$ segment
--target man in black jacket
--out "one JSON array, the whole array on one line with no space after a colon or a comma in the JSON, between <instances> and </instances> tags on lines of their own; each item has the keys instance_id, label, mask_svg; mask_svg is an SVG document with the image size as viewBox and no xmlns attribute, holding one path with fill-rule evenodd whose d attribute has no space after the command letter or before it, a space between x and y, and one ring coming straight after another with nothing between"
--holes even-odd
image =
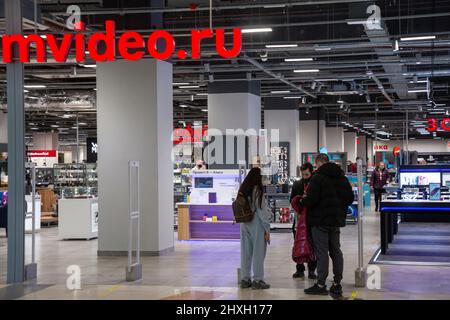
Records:
<instances>
[{"instance_id":1,"label":"man in black jacket","mask_svg":"<svg viewBox=\"0 0 450 320\"><path fill-rule=\"evenodd\" d=\"M337 164L329 162L329 157L325 154L319 154L316 159L316 164L317 170L311 180L305 197L301 200L301 204L308 208L308 224L311 226L314 252L317 259L317 267L318 279L316 284L312 287L305 290L305 294L322 295L327 295L326 280L328 276L329 264L329 256L331 257L333 265L334 281L330 288L330 293L334 295L342 295L342 287L340 283L343 276L343 267L344 261L342 252L340 248L340 228L345 226L348 207L354 200L354 194L351 186L343 171Z\"/></svg>"},{"instance_id":2,"label":"man in black jacket","mask_svg":"<svg viewBox=\"0 0 450 320\"><path fill-rule=\"evenodd\" d=\"M314 169L311 163L307 162L302 165L300 169L302 177L302 179L294 182L291 193L290 198L290 203L298 195L303 197L310 181L313 173ZM312 261L308 263L308 279L318 279L315 273L316 267L316 261ZM305 268L304 264L296 264L296 271L293 275L293 278L298 278L300 279L305 277ZM296 225L298 221L297 217L294 221L292 230L295 238L296 230ZM311 235L311 230L308 224L308 235Z\"/></svg>"}]
</instances>

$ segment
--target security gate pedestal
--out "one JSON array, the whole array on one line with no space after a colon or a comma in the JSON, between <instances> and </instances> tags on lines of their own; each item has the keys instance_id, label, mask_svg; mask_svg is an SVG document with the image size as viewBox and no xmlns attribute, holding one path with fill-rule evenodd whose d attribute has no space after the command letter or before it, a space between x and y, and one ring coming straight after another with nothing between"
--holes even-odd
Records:
<instances>
[{"instance_id":1,"label":"security gate pedestal","mask_svg":"<svg viewBox=\"0 0 450 320\"><path fill-rule=\"evenodd\" d=\"M32 254L31 263L25 265L24 274L25 281L32 280L37 278L37 264L35 261L35 232L36 234L35 226L36 220L35 222L36 210L35 206L36 196L36 164L32 162L28 162L30 163L26 163L25 167L30 170L31 175L32 193L32 211L26 213L26 217L29 217L31 214L32 222L32 232L31 230L32 242L31 248Z\"/></svg>"},{"instance_id":2,"label":"security gate pedestal","mask_svg":"<svg viewBox=\"0 0 450 320\"><path fill-rule=\"evenodd\" d=\"M128 264L126 268L126 281L130 282L142 279L142 266L140 262L140 191L140 166L138 161L129 161L129 206L130 210L129 217L129 230L128 253ZM132 264L133 248L133 230L136 225L136 262ZM135 188L135 193L133 192L133 188Z\"/></svg>"},{"instance_id":3,"label":"security gate pedestal","mask_svg":"<svg viewBox=\"0 0 450 320\"><path fill-rule=\"evenodd\" d=\"M357 162L357 173L358 201L358 218L357 222L358 226L358 267L355 271L355 287L366 287L367 281L367 273L364 267L363 258L364 253L363 246L363 196L362 173L362 161L360 158Z\"/></svg>"}]
</instances>

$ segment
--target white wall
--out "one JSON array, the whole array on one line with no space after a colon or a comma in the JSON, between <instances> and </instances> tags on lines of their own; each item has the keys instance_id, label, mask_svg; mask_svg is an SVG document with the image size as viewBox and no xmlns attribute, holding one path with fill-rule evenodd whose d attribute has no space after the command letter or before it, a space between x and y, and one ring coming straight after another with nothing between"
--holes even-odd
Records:
<instances>
[{"instance_id":1,"label":"white wall","mask_svg":"<svg viewBox=\"0 0 450 320\"><path fill-rule=\"evenodd\" d=\"M172 65L166 62L154 60L143 60L135 62L121 60L107 63L100 63L97 68L97 106L99 151L98 157L99 195L99 237L98 244L99 254L125 254L128 246L129 205L128 200L128 164L130 160L140 161L141 201L141 250L146 254L157 254L174 248L173 217L173 186L172 143L171 138L173 122Z\"/></svg>"},{"instance_id":2,"label":"white wall","mask_svg":"<svg viewBox=\"0 0 450 320\"><path fill-rule=\"evenodd\" d=\"M299 110L265 110L264 113L265 124L264 128L267 129L269 134L271 129L279 129L279 138L280 142L289 142L290 148L290 175L293 176L296 174L296 167L300 164L299 141L299 131L300 122L298 121L299 117Z\"/></svg>"},{"instance_id":3,"label":"white wall","mask_svg":"<svg viewBox=\"0 0 450 320\"><path fill-rule=\"evenodd\" d=\"M368 166L373 166L374 164L374 158L373 143L373 139L371 138L367 138L367 146Z\"/></svg>"},{"instance_id":4,"label":"white wall","mask_svg":"<svg viewBox=\"0 0 450 320\"><path fill-rule=\"evenodd\" d=\"M8 138L7 135L8 128L7 123L7 113L2 113L4 112L0 111L0 143L7 143Z\"/></svg>"},{"instance_id":5,"label":"white wall","mask_svg":"<svg viewBox=\"0 0 450 320\"><path fill-rule=\"evenodd\" d=\"M357 152L356 133L354 132L344 132L344 152L347 152L347 159L353 162L357 161L356 160Z\"/></svg>"},{"instance_id":6,"label":"white wall","mask_svg":"<svg viewBox=\"0 0 450 320\"><path fill-rule=\"evenodd\" d=\"M318 120L306 120L304 121L300 121L300 135L299 133L300 141L300 153L313 152L318 152L317 139L317 126ZM319 148L327 145L326 126L325 121L321 120L319 122Z\"/></svg>"},{"instance_id":7,"label":"white wall","mask_svg":"<svg viewBox=\"0 0 450 320\"><path fill-rule=\"evenodd\" d=\"M327 127L326 130L326 142L327 142L326 146L329 152L344 152L344 132L342 127Z\"/></svg>"}]
</instances>

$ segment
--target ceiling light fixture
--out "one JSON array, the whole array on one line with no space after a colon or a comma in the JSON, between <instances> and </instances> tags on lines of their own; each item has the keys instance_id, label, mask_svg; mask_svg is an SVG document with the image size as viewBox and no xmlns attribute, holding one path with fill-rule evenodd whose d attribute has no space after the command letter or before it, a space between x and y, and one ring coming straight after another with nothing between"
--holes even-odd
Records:
<instances>
[{"instance_id":1,"label":"ceiling light fixture","mask_svg":"<svg viewBox=\"0 0 450 320\"><path fill-rule=\"evenodd\" d=\"M320 71L319 69L301 69L297 70L294 70L295 73L316 73Z\"/></svg>"},{"instance_id":2,"label":"ceiling light fixture","mask_svg":"<svg viewBox=\"0 0 450 320\"><path fill-rule=\"evenodd\" d=\"M24 88L31 89L47 88L46 87L46 85L24 85Z\"/></svg>"},{"instance_id":3,"label":"ceiling light fixture","mask_svg":"<svg viewBox=\"0 0 450 320\"><path fill-rule=\"evenodd\" d=\"M200 86L196 85L185 85L183 86L179 86L180 89L191 89L200 88Z\"/></svg>"},{"instance_id":4,"label":"ceiling light fixture","mask_svg":"<svg viewBox=\"0 0 450 320\"><path fill-rule=\"evenodd\" d=\"M284 94L292 92L289 90L280 90L278 91L271 91L272 94Z\"/></svg>"},{"instance_id":5,"label":"ceiling light fixture","mask_svg":"<svg viewBox=\"0 0 450 320\"><path fill-rule=\"evenodd\" d=\"M426 89L419 89L415 90L408 90L408 93L426 93L429 91Z\"/></svg>"},{"instance_id":6,"label":"ceiling light fixture","mask_svg":"<svg viewBox=\"0 0 450 320\"><path fill-rule=\"evenodd\" d=\"M175 82L171 84L173 84L173 86L174 86L188 85L190 84L186 82L182 82L176 83Z\"/></svg>"},{"instance_id":7,"label":"ceiling light fixture","mask_svg":"<svg viewBox=\"0 0 450 320\"><path fill-rule=\"evenodd\" d=\"M298 47L298 44L278 44L276 45L267 45L264 47L269 48L294 48Z\"/></svg>"},{"instance_id":8,"label":"ceiling light fixture","mask_svg":"<svg viewBox=\"0 0 450 320\"><path fill-rule=\"evenodd\" d=\"M304 62L313 61L313 58L288 58L283 60L286 62Z\"/></svg>"},{"instance_id":9,"label":"ceiling light fixture","mask_svg":"<svg viewBox=\"0 0 450 320\"><path fill-rule=\"evenodd\" d=\"M417 36L415 37L403 37L399 39L402 41L410 41L427 40L432 40L436 39L436 36Z\"/></svg>"},{"instance_id":10,"label":"ceiling light fixture","mask_svg":"<svg viewBox=\"0 0 450 320\"><path fill-rule=\"evenodd\" d=\"M207 112L208 112L208 109L203 109L200 111Z\"/></svg>"},{"instance_id":11,"label":"ceiling light fixture","mask_svg":"<svg viewBox=\"0 0 450 320\"><path fill-rule=\"evenodd\" d=\"M260 33L271 32L274 30L271 28L245 28L247 29L242 29L242 33L244 34L251 33Z\"/></svg>"},{"instance_id":12,"label":"ceiling light fixture","mask_svg":"<svg viewBox=\"0 0 450 320\"><path fill-rule=\"evenodd\" d=\"M301 96L288 96L284 97L284 99L300 99L304 97Z\"/></svg>"}]
</instances>

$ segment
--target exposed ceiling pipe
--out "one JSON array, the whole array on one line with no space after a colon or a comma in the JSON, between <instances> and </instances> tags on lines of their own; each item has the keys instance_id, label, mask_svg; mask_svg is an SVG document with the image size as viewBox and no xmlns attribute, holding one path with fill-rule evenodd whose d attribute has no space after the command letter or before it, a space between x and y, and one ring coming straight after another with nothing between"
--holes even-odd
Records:
<instances>
[{"instance_id":1,"label":"exposed ceiling pipe","mask_svg":"<svg viewBox=\"0 0 450 320\"><path fill-rule=\"evenodd\" d=\"M257 8L261 8L284 4L285 5L290 7L299 6L316 6L321 5L351 3L371 2L372 0L320 0L318 1L295 1L287 3L286 2L254 3L244 3L237 5L216 6L212 6L212 11L235 10L241 10ZM83 15L111 15L115 14L119 15L128 14L166 13L175 12L190 12L194 11L189 7L170 8L130 8L99 10L83 10ZM194 12L207 11L210 10L209 6L195 8ZM49 13L53 15L68 15L64 12L57 11Z\"/></svg>"},{"instance_id":2,"label":"exposed ceiling pipe","mask_svg":"<svg viewBox=\"0 0 450 320\"><path fill-rule=\"evenodd\" d=\"M277 79L286 84L290 86L315 99L317 96L304 89L303 87L295 84L283 78L282 75L278 75L267 69L255 60L254 59L249 57L245 57L246 62L247 61L262 71L276 79Z\"/></svg>"},{"instance_id":3,"label":"exposed ceiling pipe","mask_svg":"<svg viewBox=\"0 0 450 320\"><path fill-rule=\"evenodd\" d=\"M381 92L392 105L396 103L394 101L386 91L383 85L379 79L371 72L368 72L368 74L369 78L373 80L377 85Z\"/></svg>"}]
</instances>

